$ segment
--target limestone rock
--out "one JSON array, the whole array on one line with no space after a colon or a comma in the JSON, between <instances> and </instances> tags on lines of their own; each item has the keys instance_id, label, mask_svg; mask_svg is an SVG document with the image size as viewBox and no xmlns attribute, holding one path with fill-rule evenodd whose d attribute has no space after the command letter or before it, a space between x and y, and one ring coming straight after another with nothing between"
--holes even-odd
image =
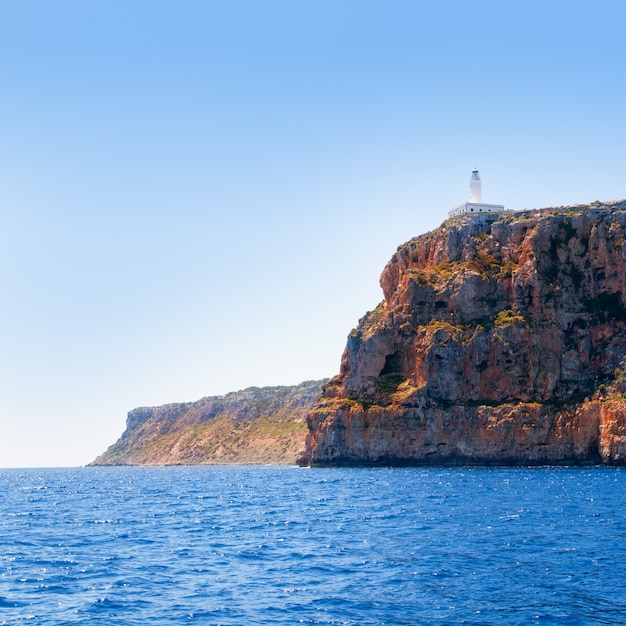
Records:
<instances>
[{"instance_id":1,"label":"limestone rock","mask_svg":"<svg viewBox=\"0 0 626 626\"><path fill-rule=\"evenodd\" d=\"M531 211L458 216L443 223L441 227L400 246L380 276L384 302L363 317L349 336L338 376L325 385L321 397L307 417L309 432L301 465L382 464L461 464L626 463L626 201Z\"/></svg>"},{"instance_id":2,"label":"limestone rock","mask_svg":"<svg viewBox=\"0 0 626 626\"><path fill-rule=\"evenodd\" d=\"M295 463L296 457L302 453L307 428L305 418L320 393L322 381L308 381L296 386L251 388L221 396L204 398L200 401L134 409L128 413L127 426L120 439L90 465L191 465L214 464L284 464Z\"/></svg>"}]
</instances>

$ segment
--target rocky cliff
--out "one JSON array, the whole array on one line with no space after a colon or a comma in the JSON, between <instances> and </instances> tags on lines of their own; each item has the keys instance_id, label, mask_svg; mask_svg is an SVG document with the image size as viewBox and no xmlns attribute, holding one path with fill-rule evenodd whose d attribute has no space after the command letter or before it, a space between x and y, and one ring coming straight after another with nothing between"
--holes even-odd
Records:
<instances>
[{"instance_id":1,"label":"rocky cliff","mask_svg":"<svg viewBox=\"0 0 626 626\"><path fill-rule=\"evenodd\" d=\"M128 413L126 429L119 440L90 465L129 465L216 464L293 463L302 452L307 429L305 417L319 395L322 382L309 381L296 386L280 387L251 388L221 396L204 398L196 402L173 404L148 408L137 408Z\"/></svg>"},{"instance_id":2,"label":"rocky cliff","mask_svg":"<svg viewBox=\"0 0 626 626\"><path fill-rule=\"evenodd\" d=\"M381 275L384 302L363 318L348 339L339 375L324 386L322 395L307 417L309 433L301 465L378 464L461 464L626 463L626 201L532 211L460 216L447 221L438 229L409 241L397 250Z\"/></svg>"}]
</instances>

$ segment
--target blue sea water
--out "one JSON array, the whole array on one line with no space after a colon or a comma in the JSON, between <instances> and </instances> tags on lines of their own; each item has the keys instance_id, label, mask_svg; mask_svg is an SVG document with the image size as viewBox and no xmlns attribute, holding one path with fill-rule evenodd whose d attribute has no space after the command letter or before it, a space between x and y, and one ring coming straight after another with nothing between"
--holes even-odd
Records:
<instances>
[{"instance_id":1,"label":"blue sea water","mask_svg":"<svg viewBox=\"0 0 626 626\"><path fill-rule=\"evenodd\" d=\"M305 469L290 467L173 467L169 468L92 468L33 470L0 470L0 624L168 625L172 624L277 625L308 624L472 624L568 624L626 624L626 470L616 468Z\"/></svg>"}]
</instances>

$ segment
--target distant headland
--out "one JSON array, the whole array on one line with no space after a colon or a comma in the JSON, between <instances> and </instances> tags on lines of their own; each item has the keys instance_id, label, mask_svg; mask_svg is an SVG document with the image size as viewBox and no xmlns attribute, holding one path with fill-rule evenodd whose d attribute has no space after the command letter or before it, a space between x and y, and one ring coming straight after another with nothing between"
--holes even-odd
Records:
<instances>
[{"instance_id":1,"label":"distant headland","mask_svg":"<svg viewBox=\"0 0 626 626\"><path fill-rule=\"evenodd\" d=\"M305 418L320 393L323 381L308 381L295 386L253 387L221 396L206 397L194 402L180 403L134 409L128 413L126 429L120 439L94 461L90 465L196 465L219 464L294 464L297 456L302 453L307 429Z\"/></svg>"}]
</instances>

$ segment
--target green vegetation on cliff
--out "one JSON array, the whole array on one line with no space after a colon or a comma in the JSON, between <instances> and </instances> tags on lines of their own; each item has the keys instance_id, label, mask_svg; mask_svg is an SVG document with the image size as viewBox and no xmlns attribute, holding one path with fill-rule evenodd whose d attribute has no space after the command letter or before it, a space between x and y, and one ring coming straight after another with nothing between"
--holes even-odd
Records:
<instances>
[{"instance_id":1,"label":"green vegetation on cliff","mask_svg":"<svg viewBox=\"0 0 626 626\"><path fill-rule=\"evenodd\" d=\"M348 339L339 374L326 387L308 419L310 432L301 465L371 465L601 463L626 465L626 257L626 200L528 211L460 215L399 247L380 277L384 299L373 312L363 317Z\"/></svg>"},{"instance_id":2,"label":"green vegetation on cliff","mask_svg":"<svg viewBox=\"0 0 626 626\"><path fill-rule=\"evenodd\" d=\"M296 386L267 387L261 388L254 387L222 396L204 398L195 402L165 405L157 407L135 409L129 412L126 429L120 439L94 461L91 465L178 465L229 464L292 464L303 447L307 428L305 418L321 391L323 381L308 381Z\"/></svg>"}]
</instances>

